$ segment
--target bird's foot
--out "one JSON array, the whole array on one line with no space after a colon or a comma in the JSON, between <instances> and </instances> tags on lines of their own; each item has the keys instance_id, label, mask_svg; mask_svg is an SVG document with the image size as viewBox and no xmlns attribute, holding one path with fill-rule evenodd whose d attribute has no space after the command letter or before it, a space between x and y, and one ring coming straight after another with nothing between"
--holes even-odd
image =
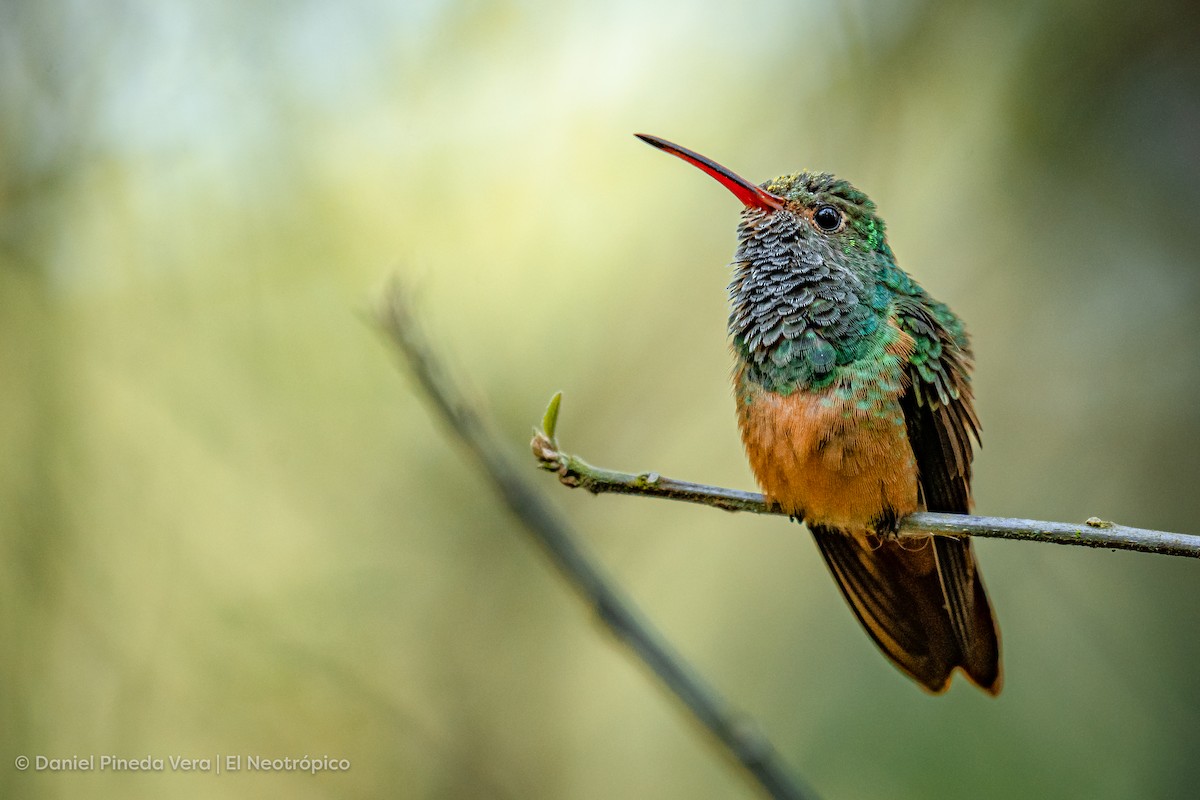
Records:
<instances>
[{"instance_id":1,"label":"bird's foot","mask_svg":"<svg viewBox=\"0 0 1200 800\"><path fill-rule=\"evenodd\" d=\"M873 526L874 532L877 536L884 540L893 541L900 538L899 530L901 518L891 509L885 509L875 521Z\"/></svg>"}]
</instances>

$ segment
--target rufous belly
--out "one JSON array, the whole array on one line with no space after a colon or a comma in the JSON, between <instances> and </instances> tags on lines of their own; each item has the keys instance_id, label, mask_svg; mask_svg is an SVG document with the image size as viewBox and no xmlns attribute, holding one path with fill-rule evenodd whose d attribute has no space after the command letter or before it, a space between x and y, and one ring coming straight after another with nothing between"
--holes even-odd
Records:
<instances>
[{"instance_id":1,"label":"rufous belly","mask_svg":"<svg viewBox=\"0 0 1200 800\"><path fill-rule=\"evenodd\" d=\"M851 531L874 530L881 520L898 518L918 510L917 470L897 396L887 395L866 403L833 386L818 391L798 390L785 396L745 381L740 373L735 377L740 431L752 470L768 499L790 514L804 519L807 523Z\"/></svg>"}]
</instances>

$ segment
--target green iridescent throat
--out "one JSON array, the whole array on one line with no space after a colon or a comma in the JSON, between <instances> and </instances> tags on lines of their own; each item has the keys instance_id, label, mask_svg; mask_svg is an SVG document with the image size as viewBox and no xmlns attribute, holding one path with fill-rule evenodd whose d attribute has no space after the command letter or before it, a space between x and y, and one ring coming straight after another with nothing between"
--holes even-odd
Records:
<instances>
[{"instance_id":1,"label":"green iridescent throat","mask_svg":"<svg viewBox=\"0 0 1200 800\"><path fill-rule=\"evenodd\" d=\"M827 174L797 173L770 180L764 187L789 202L782 211L747 210L743 213L730 293L732 308L729 327L735 351L743 365L743 378L780 395L835 386L858 393L874 382L888 388L893 377L898 381L901 364L887 351L902 334L896 325L885 324L905 302L919 301L965 347L961 324L944 305L934 302L896 263L873 203L850 184ZM916 343L911 362L918 371L941 354L937 336L926 336L923 331L908 331ZM819 230L813 221L813 212L825 204L838 210L844 223L834 231Z\"/></svg>"}]
</instances>

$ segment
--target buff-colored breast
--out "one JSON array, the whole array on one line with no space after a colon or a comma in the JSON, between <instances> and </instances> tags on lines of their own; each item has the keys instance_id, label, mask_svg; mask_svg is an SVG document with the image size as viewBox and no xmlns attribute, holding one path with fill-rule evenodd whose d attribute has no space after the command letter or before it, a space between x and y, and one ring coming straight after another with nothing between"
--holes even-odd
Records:
<instances>
[{"instance_id":1,"label":"buff-colored breast","mask_svg":"<svg viewBox=\"0 0 1200 800\"><path fill-rule=\"evenodd\" d=\"M763 492L788 513L803 518L809 523L851 531L870 530L883 516L901 517L918 509L917 470L899 403L899 391L877 395L865 403L860 392L849 391L844 384L817 391L798 390L786 396L768 391L746 380L740 372L735 378L740 432L752 469Z\"/></svg>"},{"instance_id":2,"label":"buff-colored breast","mask_svg":"<svg viewBox=\"0 0 1200 800\"><path fill-rule=\"evenodd\" d=\"M904 425L894 423L894 417L859 413L854 401L839 400L832 390L819 393L795 392L787 396L751 388L740 401L739 425L750 465L765 495L789 513L804 518L808 523L848 530L868 530L886 511L899 518L917 509L917 475L915 463Z\"/></svg>"}]
</instances>

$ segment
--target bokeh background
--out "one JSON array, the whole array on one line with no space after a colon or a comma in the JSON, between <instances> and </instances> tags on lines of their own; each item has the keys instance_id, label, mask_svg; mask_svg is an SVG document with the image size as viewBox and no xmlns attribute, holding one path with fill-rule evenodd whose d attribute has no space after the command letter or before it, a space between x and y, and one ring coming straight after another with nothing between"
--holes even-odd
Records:
<instances>
[{"instance_id":1,"label":"bokeh background","mask_svg":"<svg viewBox=\"0 0 1200 800\"><path fill-rule=\"evenodd\" d=\"M607 465L750 488L729 398L724 302L738 204L712 181L630 137L644 130L700 150L756 181L807 166L847 176L879 203L901 263L966 319L974 336L985 445L975 463L980 513L1076 521L1094 514L1137 526L1200 533L1200 461L1200 27L1194 2L660 2L89 2L8 0L0 10L0 796L28 798L89 797L724 798L755 791L593 620L430 418L365 315L392 271L413 285L426 327L507 442L604 563L699 670L763 725L793 767L828 798L1182 797L1200 783L1200 567L1185 559L995 541L977 543L1004 634L1008 685L997 701L964 686L930 699L886 663L856 624L799 526L676 504L570 493L531 467L525 443L551 392L566 391L559 433L565 447ZM214 756L236 754L349 758L347 774L49 774L15 769L16 755Z\"/></svg>"}]
</instances>

